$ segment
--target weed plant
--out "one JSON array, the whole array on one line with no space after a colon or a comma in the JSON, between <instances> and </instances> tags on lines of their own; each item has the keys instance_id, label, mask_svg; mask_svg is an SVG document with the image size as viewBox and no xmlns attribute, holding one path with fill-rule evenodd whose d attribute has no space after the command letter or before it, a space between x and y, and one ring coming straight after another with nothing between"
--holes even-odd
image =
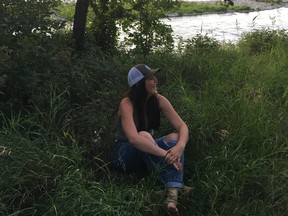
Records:
<instances>
[{"instance_id":1,"label":"weed plant","mask_svg":"<svg viewBox=\"0 0 288 216\"><path fill-rule=\"evenodd\" d=\"M128 175L115 173L110 164L110 157L114 140L114 128L116 107L122 95L128 88L126 77L128 68L137 63L144 62L153 67L160 67L161 71L157 75L159 82L159 92L169 98L176 109L189 126L190 139L185 152L185 184L195 187L191 197L180 193L179 208L182 215L286 215L288 207L287 188L287 176L288 143L287 139L288 107L288 50L288 38L285 32L262 30L243 35L238 44L220 44L212 38L198 35L185 43L182 48L174 52L156 51L145 58L121 50L112 56L100 52L92 46L79 56L73 56L67 48L51 56L52 67L48 67L49 73L41 74L44 89L38 88L24 105L20 111L4 109L1 113L0 152L0 215L126 215L168 215L164 206L165 194L153 175L138 173ZM173 128L163 120L159 134L170 132ZM8 103L1 102L1 107Z\"/></svg>"}]
</instances>

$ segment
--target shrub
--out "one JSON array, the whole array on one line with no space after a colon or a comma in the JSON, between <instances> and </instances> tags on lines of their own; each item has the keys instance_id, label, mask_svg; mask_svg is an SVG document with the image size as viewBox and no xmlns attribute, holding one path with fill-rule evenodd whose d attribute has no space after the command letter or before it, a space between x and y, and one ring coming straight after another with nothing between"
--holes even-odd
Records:
<instances>
[{"instance_id":1,"label":"shrub","mask_svg":"<svg viewBox=\"0 0 288 216\"><path fill-rule=\"evenodd\" d=\"M252 55L267 51L270 51L278 45L283 41L286 41L286 46L287 44L287 33L283 30L276 30L262 29L260 30L256 30L252 32L248 32L243 34L238 44L238 45L240 49L246 50L249 55Z\"/></svg>"}]
</instances>

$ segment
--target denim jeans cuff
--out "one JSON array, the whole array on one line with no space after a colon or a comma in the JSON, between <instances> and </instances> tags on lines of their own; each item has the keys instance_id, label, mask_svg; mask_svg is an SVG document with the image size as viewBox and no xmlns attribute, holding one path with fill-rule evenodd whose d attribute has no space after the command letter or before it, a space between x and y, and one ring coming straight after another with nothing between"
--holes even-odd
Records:
<instances>
[{"instance_id":1,"label":"denim jeans cuff","mask_svg":"<svg viewBox=\"0 0 288 216\"><path fill-rule=\"evenodd\" d=\"M182 188L183 187L183 183L179 182L167 182L166 185L167 188Z\"/></svg>"}]
</instances>

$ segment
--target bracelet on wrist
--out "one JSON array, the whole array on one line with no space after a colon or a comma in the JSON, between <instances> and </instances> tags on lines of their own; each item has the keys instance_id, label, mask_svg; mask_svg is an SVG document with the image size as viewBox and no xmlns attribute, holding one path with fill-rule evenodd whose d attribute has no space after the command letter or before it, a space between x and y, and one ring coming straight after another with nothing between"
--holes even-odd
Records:
<instances>
[{"instance_id":1,"label":"bracelet on wrist","mask_svg":"<svg viewBox=\"0 0 288 216\"><path fill-rule=\"evenodd\" d=\"M165 161L167 154L168 156L169 151L168 150L163 158Z\"/></svg>"}]
</instances>

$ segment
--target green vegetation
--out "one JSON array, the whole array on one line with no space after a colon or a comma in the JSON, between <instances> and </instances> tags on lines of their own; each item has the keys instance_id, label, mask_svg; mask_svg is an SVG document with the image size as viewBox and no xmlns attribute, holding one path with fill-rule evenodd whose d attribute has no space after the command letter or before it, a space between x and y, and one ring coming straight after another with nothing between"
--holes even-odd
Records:
<instances>
[{"instance_id":1,"label":"green vegetation","mask_svg":"<svg viewBox=\"0 0 288 216\"><path fill-rule=\"evenodd\" d=\"M156 49L144 57L130 50L120 49L112 53L104 53L89 39L83 51L77 53L69 45L71 33L60 28L53 31L48 28L40 29L38 33L27 31L11 37L12 25L6 25L14 16L0 20L7 31L1 32L0 61L0 176L0 215L99 215L104 216L125 215L167 215L164 204L165 195L162 188L157 185L154 175L146 177L141 173L126 175L115 173L110 164L110 157L114 139L115 108L123 92L127 90L127 70L136 63L144 62L153 67L159 67L163 70L157 74L159 81L159 92L168 97L187 124L190 132L190 140L185 151L185 184L196 187L191 197L180 193L179 208L181 215L286 215L288 202L287 174L288 136L287 126L288 112L288 37L287 32L264 29L246 33L237 44L224 44L206 36L199 35L184 42L174 49ZM22 24L26 29L33 29L37 23L28 20L30 13L36 19L29 8L20 8L25 18ZM46 24L49 20L45 19L46 9L41 7L44 11L36 10L39 15L38 23ZM170 127L164 121L159 133L170 131Z\"/></svg>"},{"instance_id":2,"label":"green vegetation","mask_svg":"<svg viewBox=\"0 0 288 216\"><path fill-rule=\"evenodd\" d=\"M252 10L250 7L246 6L233 6L225 5L224 3L220 2L215 2L215 4L200 3L190 2L183 2L179 1L179 6L171 10L167 10L163 11L162 15L163 17L168 14L176 14L180 15L187 14L197 14L221 12L234 11L247 11ZM73 19L75 5L73 4L63 4L57 9L59 9L59 13L69 21ZM90 11L89 20L92 20L93 15Z\"/></svg>"},{"instance_id":3,"label":"green vegetation","mask_svg":"<svg viewBox=\"0 0 288 216\"><path fill-rule=\"evenodd\" d=\"M256 2L260 2L273 3L280 3L283 1L281 0L255 0Z\"/></svg>"},{"instance_id":4,"label":"green vegetation","mask_svg":"<svg viewBox=\"0 0 288 216\"><path fill-rule=\"evenodd\" d=\"M288 63L288 37L284 32L268 31L263 30L244 35L238 45L221 45L216 41L204 36L198 36L188 41L182 51L170 53L158 51L148 56L147 64L161 67L159 91L171 99L175 107L186 121L190 130L190 141L186 150L185 183L196 188L192 197L180 196L180 211L185 215L203 215L216 214L225 215L233 212L237 215L258 215L285 214L288 202L287 195L287 110L288 100L287 87L288 77L286 71ZM127 89L126 78L127 69L132 65L142 61L141 57L122 52L111 57L100 53L92 48L84 53L83 57L76 59L70 58L69 51L59 51L54 58L53 68L43 69L41 74L43 86L29 96L29 103L22 107L20 113L7 110L1 114L1 172L1 204L0 212L4 215L14 214L61 215L94 215L165 215L163 204L164 195L156 185L153 176L144 179L140 174L129 176L118 175L112 171L109 161L113 140L114 109L122 93ZM71 87L65 80L73 67L74 82ZM72 92L77 92L78 102L76 108L71 102ZM162 130L169 130L166 125ZM1 68L6 65L2 61ZM5 103L1 102L3 108Z\"/></svg>"},{"instance_id":5,"label":"green vegetation","mask_svg":"<svg viewBox=\"0 0 288 216\"><path fill-rule=\"evenodd\" d=\"M57 8L58 11L57 11L59 15L60 15L66 19L67 21L72 22L73 22L74 13L75 9L75 4L73 3L64 3L60 5ZM91 15L91 12L90 13Z\"/></svg>"},{"instance_id":6,"label":"green vegetation","mask_svg":"<svg viewBox=\"0 0 288 216\"><path fill-rule=\"evenodd\" d=\"M166 12L166 14L176 14L180 15L187 14L200 14L204 13L227 12L228 10L237 11L246 11L251 10L251 8L247 6L228 6L221 2L217 2L214 4L208 3L210 4L205 3L185 2L180 2L180 7Z\"/></svg>"}]
</instances>

